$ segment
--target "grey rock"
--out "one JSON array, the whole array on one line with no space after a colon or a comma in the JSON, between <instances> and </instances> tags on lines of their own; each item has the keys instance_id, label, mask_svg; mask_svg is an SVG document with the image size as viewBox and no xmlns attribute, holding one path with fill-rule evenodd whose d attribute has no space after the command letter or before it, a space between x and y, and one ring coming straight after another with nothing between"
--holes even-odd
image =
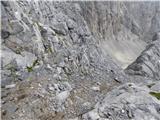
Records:
<instances>
[{"instance_id":1,"label":"grey rock","mask_svg":"<svg viewBox=\"0 0 160 120\"><path fill-rule=\"evenodd\" d=\"M5 39L9 37L10 36L10 32L3 30L2 29L1 34L3 39Z\"/></svg>"},{"instance_id":2,"label":"grey rock","mask_svg":"<svg viewBox=\"0 0 160 120\"><path fill-rule=\"evenodd\" d=\"M155 34L152 39L154 41L160 39L160 32L159 32Z\"/></svg>"},{"instance_id":3,"label":"grey rock","mask_svg":"<svg viewBox=\"0 0 160 120\"><path fill-rule=\"evenodd\" d=\"M160 82L159 81L155 83L152 83L151 90L158 92L160 92L160 86L159 88Z\"/></svg>"},{"instance_id":4,"label":"grey rock","mask_svg":"<svg viewBox=\"0 0 160 120\"><path fill-rule=\"evenodd\" d=\"M65 23L58 23L54 25L53 25L52 29L58 34L66 35L68 31L68 29Z\"/></svg>"},{"instance_id":5,"label":"grey rock","mask_svg":"<svg viewBox=\"0 0 160 120\"><path fill-rule=\"evenodd\" d=\"M5 108L8 115L13 115L16 111L18 108L14 103L8 103L4 105Z\"/></svg>"},{"instance_id":6,"label":"grey rock","mask_svg":"<svg viewBox=\"0 0 160 120\"><path fill-rule=\"evenodd\" d=\"M70 18L67 22L67 25L70 30L76 28L77 26L77 24L71 19Z\"/></svg>"},{"instance_id":7,"label":"grey rock","mask_svg":"<svg viewBox=\"0 0 160 120\"><path fill-rule=\"evenodd\" d=\"M134 84L129 83L124 85L123 85L112 91L107 94L105 98L96 105L95 109L83 115L83 118L86 120L90 120L88 119L94 120L99 118L114 119L118 120L127 119L125 120L131 119L135 120L140 119L145 120L149 119L153 119L157 120L160 119L159 111L155 108L159 107L158 108L160 107L160 102L149 94L149 92L150 90L145 87L136 85ZM145 118L144 116L145 114Z\"/></svg>"},{"instance_id":8,"label":"grey rock","mask_svg":"<svg viewBox=\"0 0 160 120\"><path fill-rule=\"evenodd\" d=\"M24 68L26 68L26 66L31 66L33 63L37 58L34 54L27 52L22 52L22 55L17 54L12 51L8 50L4 50L3 52L4 54L2 56L3 64L4 66L8 64L13 60L15 60L16 61L18 66Z\"/></svg>"}]
</instances>

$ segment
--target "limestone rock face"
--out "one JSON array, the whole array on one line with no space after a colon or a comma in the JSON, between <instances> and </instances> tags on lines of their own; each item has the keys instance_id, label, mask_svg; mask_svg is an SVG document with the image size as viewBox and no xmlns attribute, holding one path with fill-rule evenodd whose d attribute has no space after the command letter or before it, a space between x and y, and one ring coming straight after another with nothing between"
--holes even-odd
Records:
<instances>
[{"instance_id":1,"label":"limestone rock face","mask_svg":"<svg viewBox=\"0 0 160 120\"><path fill-rule=\"evenodd\" d=\"M65 1L61 2L55 1L1 1L1 42L1 74L2 78L1 82L2 94L2 119L7 120L90 120L107 120L118 119L116 120L132 119L136 120L143 119L152 119L159 120L159 82L157 82L160 78L159 69L160 71L159 60L160 47L159 36L160 27L159 24L160 19L159 12L159 2L143 2L139 3L135 2L127 3L129 2L80 2L76 1L72 2ZM127 82L133 82L132 84Z\"/></svg>"},{"instance_id":2,"label":"limestone rock face","mask_svg":"<svg viewBox=\"0 0 160 120\"><path fill-rule=\"evenodd\" d=\"M155 79L159 80L160 78L160 71L159 73L160 69L160 39L156 39L158 40L153 41L151 45L150 43L146 48L136 60L135 62L134 62L130 65L129 65L125 71L126 71L126 73L133 75L138 75L150 77L154 79Z\"/></svg>"}]
</instances>

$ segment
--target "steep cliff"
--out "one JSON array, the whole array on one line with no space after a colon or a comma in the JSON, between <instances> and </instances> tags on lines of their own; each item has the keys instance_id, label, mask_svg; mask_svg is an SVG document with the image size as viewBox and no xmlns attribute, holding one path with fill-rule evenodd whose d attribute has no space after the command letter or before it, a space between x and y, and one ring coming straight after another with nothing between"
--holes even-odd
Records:
<instances>
[{"instance_id":1,"label":"steep cliff","mask_svg":"<svg viewBox=\"0 0 160 120\"><path fill-rule=\"evenodd\" d=\"M117 63L124 68L125 68L135 60L145 48L146 44L147 43L152 40L152 38L156 32L157 33L160 29L160 21L159 23L160 15L160 7L159 9L160 3L158 2L105 2L100 2L96 1L91 3L89 2L81 2L81 4L83 12L82 13L90 29L94 35L95 36L99 39L103 40L105 41L101 41L101 45L103 50L109 54L115 61Z\"/></svg>"}]
</instances>

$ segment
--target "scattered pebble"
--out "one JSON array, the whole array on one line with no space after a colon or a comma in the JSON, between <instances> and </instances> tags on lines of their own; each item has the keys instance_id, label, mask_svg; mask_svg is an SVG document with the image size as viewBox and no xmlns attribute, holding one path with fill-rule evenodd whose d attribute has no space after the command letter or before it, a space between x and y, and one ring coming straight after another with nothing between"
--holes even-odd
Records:
<instances>
[{"instance_id":1,"label":"scattered pebble","mask_svg":"<svg viewBox=\"0 0 160 120\"><path fill-rule=\"evenodd\" d=\"M5 88L8 89L13 88L17 85L16 84L12 84L10 85L6 85Z\"/></svg>"},{"instance_id":2,"label":"scattered pebble","mask_svg":"<svg viewBox=\"0 0 160 120\"><path fill-rule=\"evenodd\" d=\"M98 86L93 86L91 89L95 91L100 91L100 87Z\"/></svg>"},{"instance_id":3,"label":"scattered pebble","mask_svg":"<svg viewBox=\"0 0 160 120\"><path fill-rule=\"evenodd\" d=\"M55 88L51 86L47 87L50 89L48 90L54 91L55 89Z\"/></svg>"},{"instance_id":4,"label":"scattered pebble","mask_svg":"<svg viewBox=\"0 0 160 120\"><path fill-rule=\"evenodd\" d=\"M60 93L56 96L57 100L61 101L59 102L64 102L69 96L70 95L69 91L64 91Z\"/></svg>"}]
</instances>

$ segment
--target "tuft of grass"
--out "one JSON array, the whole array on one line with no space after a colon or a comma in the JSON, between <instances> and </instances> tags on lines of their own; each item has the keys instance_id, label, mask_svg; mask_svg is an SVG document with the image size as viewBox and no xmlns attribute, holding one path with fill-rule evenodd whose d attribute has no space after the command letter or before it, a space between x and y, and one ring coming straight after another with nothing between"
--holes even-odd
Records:
<instances>
[{"instance_id":1,"label":"tuft of grass","mask_svg":"<svg viewBox=\"0 0 160 120\"><path fill-rule=\"evenodd\" d=\"M48 45L44 45L45 51L48 53L53 53L52 48Z\"/></svg>"},{"instance_id":2,"label":"tuft of grass","mask_svg":"<svg viewBox=\"0 0 160 120\"><path fill-rule=\"evenodd\" d=\"M35 66L40 64L38 60L39 59L36 59L31 66L28 66L26 67L28 72L32 72L34 67L35 67Z\"/></svg>"},{"instance_id":3,"label":"tuft of grass","mask_svg":"<svg viewBox=\"0 0 160 120\"><path fill-rule=\"evenodd\" d=\"M54 53L53 52L51 48L50 46L48 49L48 50L50 53Z\"/></svg>"},{"instance_id":4,"label":"tuft of grass","mask_svg":"<svg viewBox=\"0 0 160 120\"><path fill-rule=\"evenodd\" d=\"M27 66L27 70L28 72L32 72L33 71L33 67L31 66L32 67Z\"/></svg>"},{"instance_id":5,"label":"tuft of grass","mask_svg":"<svg viewBox=\"0 0 160 120\"><path fill-rule=\"evenodd\" d=\"M160 93L156 92L150 92L149 94L155 97L159 100L160 100Z\"/></svg>"},{"instance_id":6,"label":"tuft of grass","mask_svg":"<svg viewBox=\"0 0 160 120\"><path fill-rule=\"evenodd\" d=\"M32 66L35 67L37 65L39 65L39 62L37 58L33 63Z\"/></svg>"}]
</instances>

